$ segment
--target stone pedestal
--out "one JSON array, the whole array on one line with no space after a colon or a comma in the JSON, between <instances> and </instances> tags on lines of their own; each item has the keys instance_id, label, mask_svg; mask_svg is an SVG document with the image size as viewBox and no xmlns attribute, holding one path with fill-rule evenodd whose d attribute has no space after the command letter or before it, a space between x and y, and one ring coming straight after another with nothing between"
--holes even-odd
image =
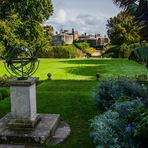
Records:
<instances>
[{"instance_id":1,"label":"stone pedestal","mask_svg":"<svg viewBox=\"0 0 148 148\"><path fill-rule=\"evenodd\" d=\"M11 93L11 113L9 113L4 117L0 120L0 147L2 146L6 147L7 144L13 145L17 144L30 145L32 146L37 145L42 146L46 144L56 144L62 141L68 136L70 132L70 128L69 125L60 121L60 115L58 114L37 114L36 111L36 84L37 78L29 78L26 80L19 80L15 79L11 80L10 95Z\"/></svg>"},{"instance_id":2,"label":"stone pedestal","mask_svg":"<svg viewBox=\"0 0 148 148\"><path fill-rule=\"evenodd\" d=\"M23 80L16 80L18 79L11 80L10 84L11 100L11 113L13 118L18 119L34 120L34 119L36 116L36 83L37 79L33 78L29 78L31 79Z\"/></svg>"},{"instance_id":3,"label":"stone pedestal","mask_svg":"<svg viewBox=\"0 0 148 148\"><path fill-rule=\"evenodd\" d=\"M37 123L39 119L36 113L36 81L39 79L35 78L27 78L29 79L25 80L12 79L10 83L11 101L11 113L12 119L8 125L9 125L9 128L19 129L20 128L30 128L34 127Z\"/></svg>"}]
</instances>

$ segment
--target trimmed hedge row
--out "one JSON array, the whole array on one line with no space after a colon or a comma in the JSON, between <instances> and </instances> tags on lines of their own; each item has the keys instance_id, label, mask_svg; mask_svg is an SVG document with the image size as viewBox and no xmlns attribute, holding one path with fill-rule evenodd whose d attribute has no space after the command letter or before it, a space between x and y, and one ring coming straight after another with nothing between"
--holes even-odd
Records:
<instances>
[{"instance_id":1,"label":"trimmed hedge row","mask_svg":"<svg viewBox=\"0 0 148 148\"><path fill-rule=\"evenodd\" d=\"M83 49L80 45L79 49L74 43L73 45L63 46L49 46L48 48L39 50L37 53L37 57L42 58L70 58L83 57L85 56L90 57L91 55L92 54L97 51L93 48L91 48L88 46L84 46ZM79 44L82 45L84 44L85 45L83 42L83 44L81 43L77 43L79 46ZM88 45L87 43L86 45Z\"/></svg>"},{"instance_id":2,"label":"trimmed hedge row","mask_svg":"<svg viewBox=\"0 0 148 148\"><path fill-rule=\"evenodd\" d=\"M75 46L71 45L69 46L50 46L46 49L42 50L40 50L37 52L37 56L40 58L72 58L76 57L77 48Z\"/></svg>"}]
</instances>

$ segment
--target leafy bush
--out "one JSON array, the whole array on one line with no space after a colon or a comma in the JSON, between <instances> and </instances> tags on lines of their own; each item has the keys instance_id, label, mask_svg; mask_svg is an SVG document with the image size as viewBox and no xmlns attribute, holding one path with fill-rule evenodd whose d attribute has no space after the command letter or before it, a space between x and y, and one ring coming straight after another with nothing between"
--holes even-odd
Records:
<instances>
[{"instance_id":1,"label":"leafy bush","mask_svg":"<svg viewBox=\"0 0 148 148\"><path fill-rule=\"evenodd\" d=\"M134 49L142 46L144 46L139 43L132 43L134 44L130 44L129 47L129 48L133 50Z\"/></svg>"},{"instance_id":2,"label":"leafy bush","mask_svg":"<svg viewBox=\"0 0 148 148\"><path fill-rule=\"evenodd\" d=\"M140 147L145 148L146 148L148 144L147 138L148 140L148 127L147 129L148 125L148 98L142 98L141 101L143 103L144 107L142 106L137 106L137 108L131 112L131 121L132 119L131 123L132 122L135 124L136 130L134 133L135 138L136 136L137 142L140 146Z\"/></svg>"},{"instance_id":3,"label":"leafy bush","mask_svg":"<svg viewBox=\"0 0 148 148\"><path fill-rule=\"evenodd\" d=\"M103 114L99 116L97 116L92 120L91 121L91 125L90 127L91 131L90 135L97 148L122 148L129 147L134 148L134 145L132 139L131 139L126 131L126 124L120 119L119 118L119 114L116 112L108 111Z\"/></svg>"},{"instance_id":4,"label":"leafy bush","mask_svg":"<svg viewBox=\"0 0 148 148\"><path fill-rule=\"evenodd\" d=\"M79 42L81 43L74 43L75 47L79 49L83 52L85 52L86 49L90 47L89 43L83 42Z\"/></svg>"},{"instance_id":5,"label":"leafy bush","mask_svg":"<svg viewBox=\"0 0 148 148\"><path fill-rule=\"evenodd\" d=\"M138 100L127 101L121 102L117 101L113 106L113 110L119 113L119 116L127 122L129 123L132 122L132 118L133 118L131 114L136 108L140 106L144 106L142 102L138 99Z\"/></svg>"},{"instance_id":6,"label":"leafy bush","mask_svg":"<svg viewBox=\"0 0 148 148\"><path fill-rule=\"evenodd\" d=\"M121 45L120 48L119 53L119 57L124 58L128 58L129 57L131 52L131 48L126 44L125 43Z\"/></svg>"},{"instance_id":7,"label":"leafy bush","mask_svg":"<svg viewBox=\"0 0 148 148\"><path fill-rule=\"evenodd\" d=\"M77 50L73 45L68 45L70 46L51 46L43 50L39 50L37 53L37 56L40 58L74 58L75 56L75 54Z\"/></svg>"},{"instance_id":8,"label":"leafy bush","mask_svg":"<svg viewBox=\"0 0 148 148\"><path fill-rule=\"evenodd\" d=\"M147 90L142 87L136 81L130 80L126 78L112 79L111 78L107 80L102 80L99 87L96 89L95 96L96 101L99 106L107 110L112 105L116 102L115 101L119 99L119 97L121 97L123 96L132 100L133 99L137 99L139 97L147 96Z\"/></svg>"},{"instance_id":9,"label":"leafy bush","mask_svg":"<svg viewBox=\"0 0 148 148\"><path fill-rule=\"evenodd\" d=\"M113 46L111 47L103 53L103 57L110 58L108 57L117 58L119 57L119 50L120 50L119 46Z\"/></svg>"},{"instance_id":10,"label":"leafy bush","mask_svg":"<svg viewBox=\"0 0 148 148\"><path fill-rule=\"evenodd\" d=\"M148 43L143 42L141 43L134 43L129 45L129 46L132 50L137 48L142 47L148 46Z\"/></svg>"},{"instance_id":11,"label":"leafy bush","mask_svg":"<svg viewBox=\"0 0 148 148\"><path fill-rule=\"evenodd\" d=\"M9 94L7 90L8 89L2 88L0 88L1 99L4 99L9 96Z\"/></svg>"},{"instance_id":12,"label":"leafy bush","mask_svg":"<svg viewBox=\"0 0 148 148\"><path fill-rule=\"evenodd\" d=\"M140 98L137 100L128 101L120 102L116 102L113 106L113 110L119 113L120 118L122 118L128 124L127 128L129 133L135 140L136 137L136 141L135 141L139 146L145 148L148 144L148 140L147 142L148 136L148 102L148 98L146 97L144 98Z\"/></svg>"}]
</instances>

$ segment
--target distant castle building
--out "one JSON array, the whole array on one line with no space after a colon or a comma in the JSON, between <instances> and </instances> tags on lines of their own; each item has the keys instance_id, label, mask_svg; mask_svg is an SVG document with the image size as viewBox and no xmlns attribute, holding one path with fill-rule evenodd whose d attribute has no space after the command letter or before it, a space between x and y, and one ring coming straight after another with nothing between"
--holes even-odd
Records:
<instances>
[{"instance_id":1,"label":"distant castle building","mask_svg":"<svg viewBox=\"0 0 148 148\"><path fill-rule=\"evenodd\" d=\"M84 34L80 36L79 35L79 40L77 41L82 42L86 42L90 44L90 46L94 47L95 48L104 46L108 45L110 41L108 37L106 36L102 37L100 34L92 35L86 35L86 33Z\"/></svg>"},{"instance_id":2,"label":"distant castle building","mask_svg":"<svg viewBox=\"0 0 148 148\"><path fill-rule=\"evenodd\" d=\"M68 45L72 44L74 41L78 40L78 36L79 38L78 33L76 30L75 32L73 28L71 33L70 34L68 30L65 30L61 29L59 34L57 31L56 35L53 36L53 46L57 46Z\"/></svg>"},{"instance_id":3,"label":"distant castle building","mask_svg":"<svg viewBox=\"0 0 148 148\"><path fill-rule=\"evenodd\" d=\"M77 42L86 42L90 44L90 46L94 47L95 48L102 46L107 46L105 45L109 44L110 41L108 37L106 36L102 37L100 34L92 35L89 34L88 36L86 33L79 36L78 31L75 31L73 28L71 33L70 34L68 30L65 30L61 29L59 34L57 31L56 33L53 37L53 46L57 46L68 45L72 44L74 41Z\"/></svg>"}]
</instances>

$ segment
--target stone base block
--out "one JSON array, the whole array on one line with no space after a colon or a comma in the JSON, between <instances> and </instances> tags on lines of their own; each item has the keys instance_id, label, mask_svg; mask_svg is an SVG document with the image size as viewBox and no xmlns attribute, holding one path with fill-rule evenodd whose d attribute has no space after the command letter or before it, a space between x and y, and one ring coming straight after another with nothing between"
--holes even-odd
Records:
<instances>
[{"instance_id":1,"label":"stone base block","mask_svg":"<svg viewBox=\"0 0 148 148\"><path fill-rule=\"evenodd\" d=\"M47 143L51 143L49 142L52 141L52 138L55 133L55 132L58 127L60 119L60 115L56 114L38 114L38 116L40 119L39 123L36 126L36 127L31 130L13 130L8 128L9 122L13 120L12 119L11 114L7 114L5 117L0 120L0 144L12 144L37 145L43 145Z\"/></svg>"},{"instance_id":2,"label":"stone base block","mask_svg":"<svg viewBox=\"0 0 148 148\"><path fill-rule=\"evenodd\" d=\"M20 131L26 130L24 131L29 130L34 130L32 129L36 127L35 126L39 123L40 119L38 115L37 116L32 119L33 120L29 120L25 119L27 120L24 119L20 120L16 119L12 119L7 125L8 128L12 130L22 130Z\"/></svg>"}]
</instances>

